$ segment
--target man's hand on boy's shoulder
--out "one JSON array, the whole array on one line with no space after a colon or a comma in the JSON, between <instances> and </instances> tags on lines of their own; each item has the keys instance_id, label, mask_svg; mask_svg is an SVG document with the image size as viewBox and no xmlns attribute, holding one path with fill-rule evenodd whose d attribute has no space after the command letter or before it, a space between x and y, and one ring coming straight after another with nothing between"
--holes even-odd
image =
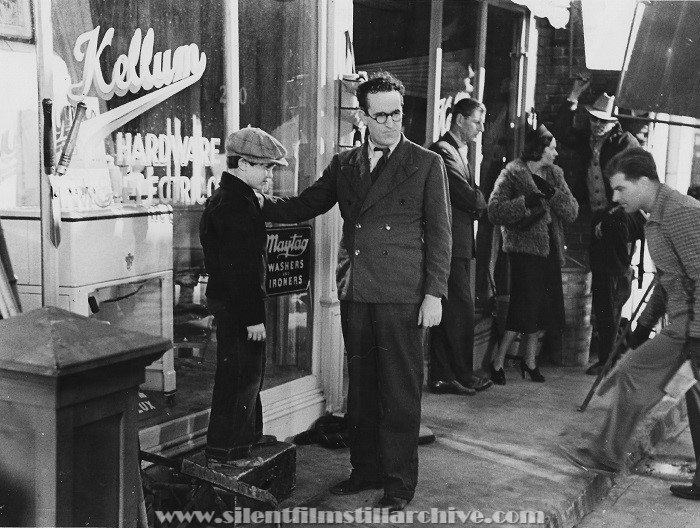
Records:
<instances>
[{"instance_id":1,"label":"man's hand on boy's shoulder","mask_svg":"<svg viewBox=\"0 0 700 528\"><path fill-rule=\"evenodd\" d=\"M264 324L260 322L260 324L248 326L247 327L248 340L255 341L265 341L266 337L266 333Z\"/></svg>"}]
</instances>

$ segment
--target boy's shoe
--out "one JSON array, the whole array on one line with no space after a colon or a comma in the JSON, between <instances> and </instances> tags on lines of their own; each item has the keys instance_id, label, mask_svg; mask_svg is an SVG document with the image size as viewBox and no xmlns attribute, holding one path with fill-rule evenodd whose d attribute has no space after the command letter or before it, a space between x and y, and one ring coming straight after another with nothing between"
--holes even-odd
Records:
<instances>
[{"instance_id":1,"label":"boy's shoe","mask_svg":"<svg viewBox=\"0 0 700 528\"><path fill-rule=\"evenodd\" d=\"M253 446L269 446L274 445L278 443L277 437L273 435L264 434L254 442Z\"/></svg>"}]
</instances>

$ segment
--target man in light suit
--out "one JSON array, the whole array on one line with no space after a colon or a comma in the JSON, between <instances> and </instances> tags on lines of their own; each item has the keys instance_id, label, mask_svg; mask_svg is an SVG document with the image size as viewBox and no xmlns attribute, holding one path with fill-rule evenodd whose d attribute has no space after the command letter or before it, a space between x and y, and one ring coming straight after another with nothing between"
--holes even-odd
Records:
<instances>
[{"instance_id":1,"label":"man in light suit","mask_svg":"<svg viewBox=\"0 0 700 528\"><path fill-rule=\"evenodd\" d=\"M491 380L474 375L473 368L474 324L474 303L471 291L472 261L475 255L473 223L487 207L484 197L476 185L470 167L468 157L468 145L474 141L484 129L485 105L474 99L467 98L457 101L452 110L452 119L449 131L429 148L440 155L446 166L452 210L452 256L447 299L443 301L443 316L441 324L431 330L430 351L431 371L430 392L472 395L493 385Z\"/></svg>"},{"instance_id":2,"label":"man in light suit","mask_svg":"<svg viewBox=\"0 0 700 528\"><path fill-rule=\"evenodd\" d=\"M401 134L404 85L389 73L381 72L359 86L357 95L363 120L370 132L364 145L336 155L319 179L296 198L265 197L262 213L266 220L287 223L305 220L326 212L337 203L344 222L336 275L341 306L341 322L348 359L349 384L348 407L352 472L349 478L332 487L330 492L340 495L354 494L367 489L385 489L376 507L391 511L402 510L414 496L418 470L417 448L420 423L425 329L439 324L442 312L441 299L446 296L451 252L451 223L447 180L443 162L439 156L409 141Z\"/></svg>"}]
</instances>

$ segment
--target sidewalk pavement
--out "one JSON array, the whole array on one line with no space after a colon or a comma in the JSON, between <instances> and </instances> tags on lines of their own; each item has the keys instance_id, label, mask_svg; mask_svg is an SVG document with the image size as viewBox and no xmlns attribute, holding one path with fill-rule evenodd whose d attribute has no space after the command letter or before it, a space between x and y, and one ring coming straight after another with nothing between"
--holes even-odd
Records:
<instances>
[{"instance_id":1,"label":"sidewalk pavement","mask_svg":"<svg viewBox=\"0 0 700 528\"><path fill-rule=\"evenodd\" d=\"M585 367L540 367L547 381L542 384L520 379L520 372L514 367L506 368L507 386L496 386L472 396L424 394L422 423L437 435L434 443L419 447L419 479L415 497L406 510L454 509L466 511L479 510L488 518L498 511L543 510L546 518L544 526L560 528L576 526L608 493L614 484L627 478L626 472L616 477L593 475L574 467L561 457L558 447L562 442L574 442L588 432L595 431L609 400L595 395L585 414L577 411L595 378L584 374ZM299 506L314 507L320 510L351 511L372 506L381 496L381 490L366 491L352 496L333 496L328 491L330 486L348 477L350 472L348 449L333 450L313 445L297 447L297 486L291 497L281 504L281 508ZM660 403L638 431L630 458L631 463L639 460L644 452L669 435L676 435L685 422L685 407L669 397ZM395 523L383 524L358 523L345 526L402 526Z\"/></svg>"},{"instance_id":2,"label":"sidewalk pavement","mask_svg":"<svg viewBox=\"0 0 700 528\"><path fill-rule=\"evenodd\" d=\"M692 527L700 524L700 503L675 497L670 493L669 488L672 484L689 484L693 476L695 464L689 428L685 427L679 435L657 445L651 454L640 461L626 480L617 484L592 513L585 517L577 528L633 528L644 527L667 528Z\"/></svg>"}]
</instances>

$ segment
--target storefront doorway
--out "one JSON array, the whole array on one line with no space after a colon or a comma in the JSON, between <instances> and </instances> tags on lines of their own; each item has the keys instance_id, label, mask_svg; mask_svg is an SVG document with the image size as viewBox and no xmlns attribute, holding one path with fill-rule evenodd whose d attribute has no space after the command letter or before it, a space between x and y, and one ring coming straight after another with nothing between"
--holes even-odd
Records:
<instances>
[{"instance_id":1,"label":"storefront doorway","mask_svg":"<svg viewBox=\"0 0 700 528\"><path fill-rule=\"evenodd\" d=\"M519 153L523 134L529 118L527 110L533 107L534 87L533 63L527 59L537 54L531 49L530 28L531 16L524 7L506 0L426 0L407 2L354 0L354 43L358 70L372 72L385 69L397 76L406 85L404 132L409 139L426 147L449 128L451 105L462 97L475 97L487 106L486 129L480 141L470 153L477 180L487 199L502 168ZM493 268L497 252L492 253L494 228L486 218L479 222L477 241L476 298L483 306L492 294L488 279L489 267ZM440 90L435 94L436 101L429 101L429 87L438 74ZM440 49L435 61L431 62L430 42L440 42ZM434 105L437 116L435 127L427 119L429 105ZM441 18L441 23L434 19L436 12Z\"/></svg>"}]
</instances>

